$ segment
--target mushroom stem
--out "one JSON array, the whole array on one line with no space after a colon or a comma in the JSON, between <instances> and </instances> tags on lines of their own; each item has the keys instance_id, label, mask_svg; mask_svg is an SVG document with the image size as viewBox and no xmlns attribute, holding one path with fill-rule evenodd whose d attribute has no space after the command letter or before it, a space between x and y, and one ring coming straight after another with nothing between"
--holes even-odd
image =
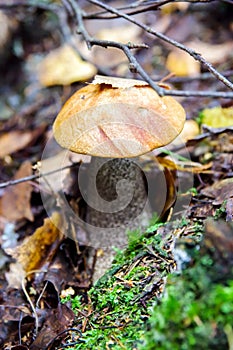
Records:
<instances>
[{"instance_id":1,"label":"mushroom stem","mask_svg":"<svg viewBox=\"0 0 233 350\"><path fill-rule=\"evenodd\" d=\"M133 159L120 159L116 158L112 159L96 157L92 157L89 171L88 186L88 204L86 220L90 238L90 245L96 248L101 248L104 254L100 257L97 260L94 276L94 280L97 280L111 265L114 255L114 247L123 248L127 245L127 230L133 230L142 228L147 225L151 215L147 198L147 186L145 176L138 163Z\"/></svg>"}]
</instances>

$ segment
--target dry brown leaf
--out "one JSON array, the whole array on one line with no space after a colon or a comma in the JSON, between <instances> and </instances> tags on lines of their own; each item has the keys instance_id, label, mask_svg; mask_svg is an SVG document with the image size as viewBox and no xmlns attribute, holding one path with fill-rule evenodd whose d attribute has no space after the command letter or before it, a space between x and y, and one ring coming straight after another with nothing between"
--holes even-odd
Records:
<instances>
[{"instance_id":1,"label":"dry brown leaf","mask_svg":"<svg viewBox=\"0 0 233 350\"><path fill-rule=\"evenodd\" d=\"M221 44L211 44L203 42L199 40L195 40L195 41L185 43L184 45L194 50L202 55L209 63L214 64L225 62L230 54L232 53L233 45L233 41L231 41Z\"/></svg>"},{"instance_id":2,"label":"dry brown leaf","mask_svg":"<svg viewBox=\"0 0 233 350\"><path fill-rule=\"evenodd\" d=\"M232 224L224 222L225 221L219 220L215 220L212 218L207 218L205 221L205 245L210 248L214 248L215 249L211 249L213 254L220 254L223 258L227 260L230 267L229 259L232 258L233 249L232 230Z\"/></svg>"},{"instance_id":3,"label":"dry brown leaf","mask_svg":"<svg viewBox=\"0 0 233 350\"><path fill-rule=\"evenodd\" d=\"M33 222L33 214L32 214L30 202L32 189L32 185L28 182L24 182L13 186L8 186L4 194L0 199L0 215L4 217L9 221L13 222L18 221L22 219L27 219ZM14 177L15 180L28 176L32 175L32 169L30 161L25 161L16 173Z\"/></svg>"},{"instance_id":4,"label":"dry brown leaf","mask_svg":"<svg viewBox=\"0 0 233 350\"><path fill-rule=\"evenodd\" d=\"M64 333L64 330L69 329L72 325L73 321L75 317L74 313L71 308L69 308L64 304L59 303L57 308L46 309L46 314L45 321L36 338L30 346L30 350L43 349L48 349L55 348L50 344L53 344L53 340L57 338Z\"/></svg>"},{"instance_id":5,"label":"dry brown leaf","mask_svg":"<svg viewBox=\"0 0 233 350\"><path fill-rule=\"evenodd\" d=\"M214 198L213 203L214 205L218 205L222 204L224 200L228 200L228 199L233 197L233 178L228 178L230 179L224 179L216 182L212 185L201 190L201 193L207 196L207 197Z\"/></svg>"},{"instance_id":6,"label":"dry brown leaf","mask_svg":"<svg viewBox=\"0 0 233 350\"><path fill-rule=\"evenodd\" d=\"M49 256L50 259L61 240L63 236L59 228L62 228L63 220L60 214L55 211L50 218L45 218L43 226L37 228L35 232L31 236L26 238L22 244L13 250L11 250L11 254L23 268L25 272L29 272L36 269L40 269L45 261L49 261Z\"/></svg>"},{"instance_id":7,"label":"dry brown leaf","mask_svg":"<svg viewBox=\"0 0 233 350\"><path fill-rule=\"evenodd\" d=\"M62 150L54 156L43 159L40 162L40 166L39 168L41 176L40 179L40 185L45 189L53 190L55 192L59 192L64 186L64 181L70 172L70 169L68 168L65 170L59 172L59 168L60 169L66 166L72 165L72 164L81 162L84 163L90 163L91 157L86 155L76 154L70 151L66 150ZM46 174L46 173L57 170L57 172L48 176L42 174Z\"/></svg>"},{"instance_id":8,"label":"dry brown leaf","mask_svg":"<svg viewBox=\"0 0 233 350\"><path fill-rule=\"evenodd\" d=\"M25 271L22 266L21 263L17 262L15 263L11 263L10 266L9 272L6 272L5 275L6 279L8 283L8 288L20 289L22 285L22 281L23 281L26 275Z\"/></svg>"},{"instance_id":9,"label":"dry brown leaf","mask_svg":"<svg viewBox=\"0 0 233 350\"><path fill-rule=\"evenodd\" d=\"M96 75L94 78L94 79L91 84L97 85L99 84L103 84L110 85L114 88L127 89L133 87L148 86L150 85L146 82L142 80L132 79L121 78L108 76ZM162 82L157 82L158 86L159 86L165 89L170 90L171 88L169 85Z\"/></svg>"},{"instance_id":10,"label":"dry brown leaf","mask_svg":"<svg viewBox=\"0 0 233 350\"><path fill-rule=\"evenodd\" d=\"M10 131L12 132L5 133L0 136L0 158L4 158L4 157L24 148L25 147L33 140L34 136L34 134L30 131L23 132L19 131Z\"/></svg>"},{"instance_id":11,"label":"dry brown leaf","mask_svg":"<svg viewBox=\"0 0 233 350\"><path fill-rule=\"evenodd\" d=\"M92 83L93 84L95 85L102 84L110 85L115 88L120 88L125 89L136 86L146 86L150 85L146 82L142 80L131 79L127 79L115 77L106 76L96 75Z\"/></svg>"},{"instance_id":12,"label":"dry brown leaf","mask_svg":"<svg viewBox=\"0 0 233 350\"><path fill-rule=\"evenodd\" d=\"M169 71L173 73L177 76L188 76L192 77L196 76L200 74L200 63L197 61L187 53L183 51L182 51L175 50L170 52L167 58L166 62L166 66Z\"/></svg>"},{"instance_id":13,"label":"dry brown leaf","mask_svg":"<svg viewBox=\"0 0 233 350\"><path fill-rule=\"evenodd\" d=\"M40 83L44 86L63 85L68 85L74 82L88 80L93 77L96 73L96 69L94 65L88 62L83 61L77 53L70 45L65 45L61 47L50 52L39 65L39 79Z\"/></svg>"}]
</instances>

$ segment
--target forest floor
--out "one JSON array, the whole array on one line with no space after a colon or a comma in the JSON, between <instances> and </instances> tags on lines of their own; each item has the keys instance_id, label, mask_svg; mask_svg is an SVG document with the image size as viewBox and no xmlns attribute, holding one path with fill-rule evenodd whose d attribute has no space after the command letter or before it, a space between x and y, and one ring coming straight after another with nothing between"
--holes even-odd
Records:
<instances>
[{"instance_id":1,"label":"forest floor","mask_svg":"<svg viewBox=\"0 0 233 350\"><path fill-rule=\"evenodd\" d=\"M228 97L229 88L207 70L206 65L184 56L175 48L123 19L85 19L85 25L90 34L104 40L113 40L117 42L146 43L149 49L136 48L134 54L143 69L155 81L165 80L173 90L194 92L192 96L176 97L186 111L187 123L182 137L165 148L159 149L146 159L144 171L147 179L157 181L158 172L166 186L165 195L159 192L149 196L154 214L146 229L128 232L128 245L122 249L116 248L116 256L112 266L101 279L93 284L93 271L102 247L89 247L86 229L81 225L87 205L81 195L77 175L81 165L88 168L89 159L61 150L52 137L52 125L64 102L96 74L138 79L139 75L129 68L129 63L122 50L97 46L89 52L76 32L76 23L72 21L72 13L68 11L68 22L63 17L65 11L56 11L58 4L51 1L22 3L13 0L0 6L0 21L3 29L0 38L0 176L0 347L6 349L154 349L233 349L233 223L233 99ZM140 22L185 45L190 45L230 81L233 76L232 3L217 1L213 3L181 3L161 7L160 11L143 11L135 15ZM97 9L87 1L79 1L84 12L91 13ZM76 60L70 50L74 43L85 62ZM126 2L109 2L119 9ZM194 93L210 91L203 97ZM222 92L218 98L214 92ZM64 47L72 42L70 49Z\"/></svg>"}]
</instances>

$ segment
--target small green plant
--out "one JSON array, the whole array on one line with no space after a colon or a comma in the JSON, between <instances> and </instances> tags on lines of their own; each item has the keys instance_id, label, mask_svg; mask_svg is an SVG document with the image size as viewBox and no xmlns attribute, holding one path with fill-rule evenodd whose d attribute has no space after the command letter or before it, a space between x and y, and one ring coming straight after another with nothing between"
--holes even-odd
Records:
<instances>
[{"instance_id":1,"label":"small green plant","mask_svg":"<svg viewBox=\"0 0 233 350\"><path fill-rule=\"evenodd\" d=\"M76 310L82 308L81 296L79 295L75 295L77 296L73 297L70 295L66 296L66 297L61 299L61 303L65 304L67 303L71 303L71 306L73 310Z\"/></svg>"},{"instance_id":2,"label":"small green plant","mask_svg":"<svg viewBox=\"0 0 233 350\"><path fill-rule=\"evenodd\" d=\"M201 113L200 111L198 115L195 119L195 120L198 124L200 127L202 125L204 117L204 114L201 110Z\"/></svg>"},{"instance_id":3,"label":"small green plant","mask_svg":"<svg viewBox=\"0 0 233 350\"><path fill-rule=\"evenodd\" d=\"M191 187L193 188L190 188L187 192L188 195L189 193L193 195L194 196L198 194L198 192L196 188L195 187Z\"/></svg>"},{"instance_id":4,"label":"small green plant","mask_svg":"<svg viewBox=\"0 0 233 350\"><path fill-rule=\"evenodd\" d=\"M215 220L218 220L220 218L225 217L226 213L226 202L228 201L224 200L221 205L220 208L216 209L214 217Z\"/></svg>"}]
</instances>

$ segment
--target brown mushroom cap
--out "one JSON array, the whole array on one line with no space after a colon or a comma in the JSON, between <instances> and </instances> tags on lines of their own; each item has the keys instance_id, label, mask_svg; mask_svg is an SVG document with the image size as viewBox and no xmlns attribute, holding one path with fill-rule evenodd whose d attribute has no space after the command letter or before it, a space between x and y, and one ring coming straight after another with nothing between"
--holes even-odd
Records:
<instances>
[{"instance_id":1,"label":"brown mushroom cap","mask_svg":"<svg viewBox=\"0 0 233 350\"><path fill-rule=\"evenodd\" d=\"M164 146L169 143L179 135L183 128L185 120L185 112L183 108L174 98L167 96L161 97L150 87L134 80L121 79L119 80L127 82L119 87L113 87L111 83L90 84L79 90L67 101L56 118L53 127L54 136L57 142L63 147L78 153L101 157L124 158L135 157L159 147Z\"/></svg>"}]
</instances>

